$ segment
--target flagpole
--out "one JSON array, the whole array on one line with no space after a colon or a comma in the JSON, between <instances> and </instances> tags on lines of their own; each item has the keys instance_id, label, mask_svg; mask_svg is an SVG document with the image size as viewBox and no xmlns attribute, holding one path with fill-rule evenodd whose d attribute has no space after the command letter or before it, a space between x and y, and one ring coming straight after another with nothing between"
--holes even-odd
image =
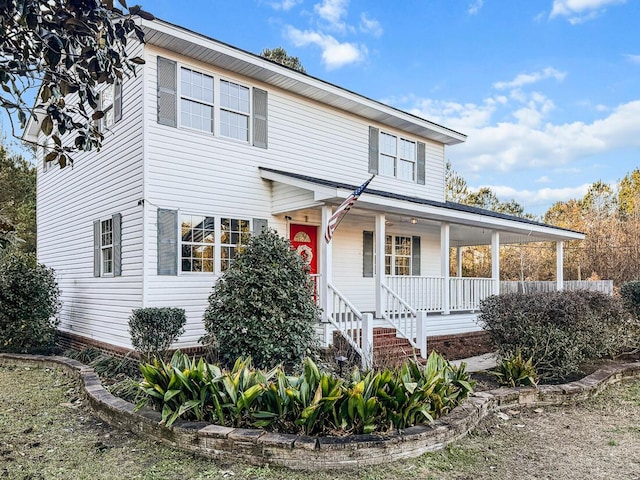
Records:
<instances>
[{"instance_id":1,"label":"flagpole","mask_svg":"<svg viewBox=\"0 0 640 480\"><path fill-rule=\"evenodd\" d=\"M340 217L333 230L336 231L339 226L346 216L346 213ZM376 175L377 174L373 174L367 182L364 183L368 185L371 182ZM364 191L363 192L364 194Z\"/></svg>"}]
</instances>

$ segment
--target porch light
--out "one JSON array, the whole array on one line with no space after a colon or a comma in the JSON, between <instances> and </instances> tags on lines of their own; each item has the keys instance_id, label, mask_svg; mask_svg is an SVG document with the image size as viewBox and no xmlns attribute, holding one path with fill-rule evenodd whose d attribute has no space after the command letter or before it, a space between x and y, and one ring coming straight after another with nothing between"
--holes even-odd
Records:
<instances>
[{"instance_id":1,"label":"porch light","mask_svg":"<svg viewBox=\"0 0 640 480\"><path fill-rule=\"evenodd\" d=\"M417 218L411 218L410 222L414 225L418 223L418 222Z\"/></svg>"}]
</instances>

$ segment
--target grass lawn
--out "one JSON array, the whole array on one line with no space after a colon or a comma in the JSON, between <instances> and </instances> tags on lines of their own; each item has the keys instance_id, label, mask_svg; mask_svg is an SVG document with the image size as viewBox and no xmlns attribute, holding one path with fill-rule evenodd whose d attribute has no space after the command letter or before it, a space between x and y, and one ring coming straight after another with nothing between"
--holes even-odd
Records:
<instances>
[{"instance_id":1,"label":"grass lawn","mask_svg":"<svg viewBox=\"0 0 640 480\"><path fill-rule=\"evenodd\" d=\"M19 367L0 367L0 478L27 480L46 479L204 479L214 478L253 479L403 479L407 478L452 480L532 478L584 479L640 478L640 382L610 388L592 402L577 406L506 412L506 417L491 416L471 435L445 450L418 458L352 472L294 472L278 468L257 468L232 460L217 462L192 456L111 428L94 418L79 398L79 391L76 383L57 370Z\"/></svg>"}]
</instances>

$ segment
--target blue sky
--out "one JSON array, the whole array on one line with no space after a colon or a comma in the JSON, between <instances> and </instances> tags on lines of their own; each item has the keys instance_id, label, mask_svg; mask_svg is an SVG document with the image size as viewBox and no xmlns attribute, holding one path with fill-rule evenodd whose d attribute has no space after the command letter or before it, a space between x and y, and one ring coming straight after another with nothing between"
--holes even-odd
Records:
<instances>
[{"instance_id":1,"label":"blue sky","mask_svg":"<svg viewBox=\"0 0 640 480\"><path fill-rule=\"evenodd\" d=\"M349 0L166 0L142 1L144 8L163 19L255 53L278 46L299 57L309 74L432 120L469 135L466 144L447 148L447 157L472 187L489 186L504 200L515 198L529 211L542 214L554 201L582 196L588 185L597 180L614 182L640 164L640 38L638 31L640 4L637 0L416 0L393 1Z\"/></svg>"}]
</instances>

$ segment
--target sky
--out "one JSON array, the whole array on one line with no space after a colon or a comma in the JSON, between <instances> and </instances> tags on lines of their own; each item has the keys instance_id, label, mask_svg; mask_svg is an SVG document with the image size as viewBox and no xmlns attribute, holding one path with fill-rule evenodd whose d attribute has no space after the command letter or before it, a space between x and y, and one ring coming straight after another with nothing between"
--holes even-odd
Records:
<instances>
[{"instance_id":1,"label":"sky","mask_svg":"<svg viewBox=\"0 0 640 480\"><path fill-rule=\"evenodd\" d=\"M160 18L254 53L280 46L299 58L310 75L418 115L467 135L466 143L446 148L446 157L473 189L488 185L503 200L515 199L529 212L542 215L554 202L583 196L590 184L598 180L614 183L640 164L640 0L187 0L140 0L144 8Z\"/></svg>"}]
</instances>

